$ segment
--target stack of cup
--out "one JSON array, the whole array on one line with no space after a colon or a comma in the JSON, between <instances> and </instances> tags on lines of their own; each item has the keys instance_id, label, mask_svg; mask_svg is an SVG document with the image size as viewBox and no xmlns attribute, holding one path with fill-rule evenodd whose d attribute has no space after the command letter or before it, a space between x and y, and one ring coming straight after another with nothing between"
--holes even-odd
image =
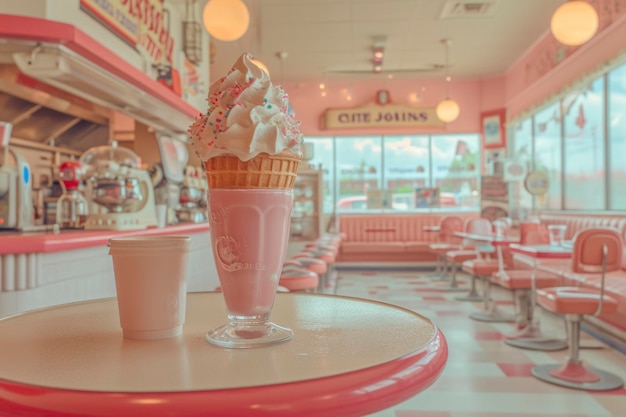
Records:
<instances>
[{"instance_id":1,"label":"stack of cup","mask_svg":"<svg viewBox=\"0 0 626 417\"><path fill-rule=\"evenodd\" d=\"M124 337L128 339L146 340L161 339L181 335L185 320L187 285L188 255L190 248L190 236L144 236L139 237L112 238L109 242L109 253L112 257L113 262L120 322Z\"/></svg>"}]
</instances>

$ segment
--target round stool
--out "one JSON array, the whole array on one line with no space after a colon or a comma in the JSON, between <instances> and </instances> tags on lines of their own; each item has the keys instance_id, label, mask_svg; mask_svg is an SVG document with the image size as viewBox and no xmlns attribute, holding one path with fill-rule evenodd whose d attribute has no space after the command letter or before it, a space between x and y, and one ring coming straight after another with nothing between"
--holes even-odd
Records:
<instances>
[{"instance_id":1,"label":"round stool","mask_svg":"<svg viewBox=\"0 0 626 417\"><path fill-rule=\"evenodd\" d=\"M311 252L311 257L323 260L328 265L334 264L336 257L336 255L331 251L323 250L319 250L321 251L315 251Z\"/></svg>"},{"instance_id":2,"label":"round stool","mask_svg":"<svg viewBox=\"0 0 626 417\"><path fill-rule=\"evenodd\" d=\"M299 260L303 258L310 258L314 257L314 253L313 250L304 250L292 256L292 259Z\"/></svg>"},{"instance_id":3,"label":"round stool","mask_svg":"<svg viewBox=\"0 0 626 417\"><path fill-rule=\"evenodd\" d=\"M334 253L335 254L337 254L339 249L338 246L334 245L326 244L313 244L312 246L308 246L304 249L307 251L319 252L320 251L330 251Z\"/></svg>"},{"instance_id":4,"label":"round stool","mask_svg":"<svg viewBox=\"0 0 626 417\"><path fill-rule=\"evenodd\" d=\"M284 286L281 286L279 280L279 284L277 287L277 292L290 292L290 289ZM217 292L222 292L222 288L221 286L217 286L214 291Z\"/></svg>"},{"instance_id":5,"label":"round stool","mask_svg":"<svg viewBox=\"0 0 626 417\"><path fill-rule=\"evenodd\" d=\"M318 289L319 281L319 277L317 273L307 269L289 269L283 271L280 277L279 285L284 287L291 291L305 291Z\"/></svg>"},{"instance_id":6,"label":"round stool","mask_svg":"<svg viewBox=\"0 0 626 417\"><path fill-rule=\"evenodd\" d=\"M323 260L315 258L309 257L303 257L298 259L302 264L303 267L319 274L323 274L327 272L327 264Z\"/></svg>"},{"instance_id":7,"label":"round stool","mask_svg":"<svg viewBox=\"0 0 626 417\"><path fill-rule=\"evenodd\" d=\"M283 262L283 266L291 266L302 267L302 263L297 260L293 259L288 259L290 260L286 260Z\"/></svg>"},{"instance_id":8,"label":"round stool","mask_svg":"<svg viewBox=\"0 0 626 417\"><path fill-rule=\"evenodd\" d=\"M323 260L313 257L303 257L298 259L302 264L304 268L314 272L318 274L320 278L318 288L319 292L323 292L325 287L325 279L328 268L327 264Z\"/></svg>"}]
</instances>

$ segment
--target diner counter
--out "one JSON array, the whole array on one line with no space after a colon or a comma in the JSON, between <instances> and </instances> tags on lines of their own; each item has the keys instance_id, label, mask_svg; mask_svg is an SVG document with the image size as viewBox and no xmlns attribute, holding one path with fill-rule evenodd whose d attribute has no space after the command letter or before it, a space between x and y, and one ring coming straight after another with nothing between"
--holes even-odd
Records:
<instances>
[{"instance_id":1,"label":"diner counter","mask_svg":"<svg viewBox=\"0 0 626 417\"><path fill-rule=\"evenodd\" d=\"M0 232L0 254L41 253L57 252L106 245L110 238L128 236L134 236L192 234L209 231L209 222L204 223L184 223L168 226L164 228L149 228L138 230L63 230L59 233L46 232L24 233L13 231Z\"/></svg>"},{"instance_id":2,"label":"diner counter","mask_svg":"<svg viewBox=\"0 0 626 417\"><path fill-rule=\"evenodd\" d=\"M34 233L0 232L0 317L59 304L115 296L115 287L112 262L107 249L108 240L114 237L148 235L187 235L191 237L191 248L189 258L188 291L212 291L219 285L210 243L209 224L205 223L184 223L163 228L154 228L120 231L113 230L101 231L63 231L57 234L51 233Z\"/></svg>"}]
</instances>

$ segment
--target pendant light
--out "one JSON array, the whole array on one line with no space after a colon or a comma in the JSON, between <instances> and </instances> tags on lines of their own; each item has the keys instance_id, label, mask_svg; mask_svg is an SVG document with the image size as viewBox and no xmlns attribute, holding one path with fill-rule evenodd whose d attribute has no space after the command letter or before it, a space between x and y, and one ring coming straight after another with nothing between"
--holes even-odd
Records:
<instances>
[{"instance_id":1,"label":"pendant light","mask_svg":"<svg viewBox=\"0 0 626 417\"><path fill-rule=\"evenodd\" d=\"M593 37L598 29L599 19L597 11L591 4L584 0L570 0L558 7L551 19L551 31L555 38L561 43L568 46L575 46L582 45Z\"/></svg>"},{"instance_id":2,"label":"pendant light","mask_svg":"<svg viewBox=\"0 0 626 417\"><path fill-rule=\"evenodd\" d=\"M436 111L437 116L443 123L450 123L456 120L460 114L460 108L457 102L449 97L449 86L451 79L449 72L449 46L452 42L448 39L444 39L441 41L445 46L446 78L445 76L446 98L437 104Z\"/></svg>"},{"instance_id":3,"label":"pendant light","mask_svg":"<svg viewBox=\"0 0 626 417\"><path fill-rule=\"evenodd\" d=\"M206 29L211 36L222 41L234 41L242 37L248 29L250 18L248 9L242 0L209 0L205 6L203 12L203 22Z\"/></svg>"}]
</instances>

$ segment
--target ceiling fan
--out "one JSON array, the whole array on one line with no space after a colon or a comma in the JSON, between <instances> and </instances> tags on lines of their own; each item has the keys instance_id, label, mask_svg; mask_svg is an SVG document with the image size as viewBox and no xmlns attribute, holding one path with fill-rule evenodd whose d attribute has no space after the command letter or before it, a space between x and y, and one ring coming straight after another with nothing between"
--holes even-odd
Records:
<instances>
[{"instance_id":1,"label":"ceiling fan","mask_svg":"<svg viewBox=\"0 0 626 417\"><path fill-rule=\"evenodd\" d=\"M373 72L371 68L355 69L327 69L324 71L324 75L329 76L340 76L364 78L368 78L392 75L395 76L409 76L415 74L434 73L438 73L444 70L446 66L441 64L428 64L420 67L395 69L383 69L378 72Z\"/></svg>"}]
</instances>

